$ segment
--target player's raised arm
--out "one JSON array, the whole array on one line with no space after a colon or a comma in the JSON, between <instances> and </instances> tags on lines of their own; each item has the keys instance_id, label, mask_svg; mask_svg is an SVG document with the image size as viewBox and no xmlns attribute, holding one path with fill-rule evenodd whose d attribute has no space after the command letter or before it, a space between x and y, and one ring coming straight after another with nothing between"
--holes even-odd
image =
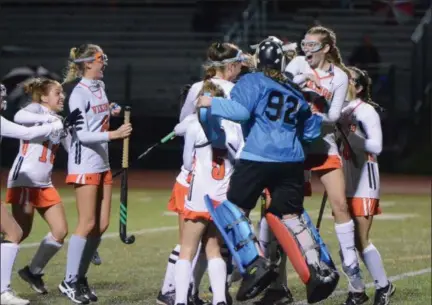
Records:
<instances>
[{"instance_id":1,"label":"player's raised arm","mask_svg":"<svg viewBox=\"0 0 432 305\"><path fill-rule=\"evenodd\" d=\"M34 107L28 107L31 106L35 106L31 104L31 105L28 106L20 110L15 114L14 118L14 122L18 124L27 125L42 124L47 123L51 123L55 121L60 120L61 119L57 117L49 114L45 114L39 113L32 111Z\"/></svg>"},{"instance_id":2,"label":"player's raised arm","mask_svg":"<svg viewBox=\"0 0 432 305\"><path fill-rule=\"evenodd\" d=\"M244 121L248 120L255 107L256 103L260 95L259 86L255 79L256 75L252 74L245 75L239 80L230 93L232 99L228 99L219 97L213 97L203 96L199 97L197 106L207 107L211 105L211 113L215 116L219 116L232 121Z\"/></svg>"},{"instance_id":3,"label":"player's raised arm","mask_svg":"<svg viewBox=\"0 0 432 305\"><path fill-rule=\"evenodd\" d=\"M39 126L27 127L11 122L1 116L1 128L0 132L2 137L14 138L24 140L32 140L41 137L47 137L51 134L63 130L63 124L60 120L53 123L45 125Z\"/></svg>"}]
</instances>

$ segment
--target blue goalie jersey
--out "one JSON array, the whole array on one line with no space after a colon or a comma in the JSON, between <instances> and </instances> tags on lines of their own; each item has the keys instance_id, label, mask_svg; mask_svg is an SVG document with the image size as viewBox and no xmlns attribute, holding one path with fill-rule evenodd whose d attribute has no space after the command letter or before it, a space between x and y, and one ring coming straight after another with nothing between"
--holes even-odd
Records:
<instances>
[{"instance_id":1,"label":"blue goalie jersey","mask_svg":"<svg viewBox=\"0 0 432 305\"><path fill-rule=\"evenodd\" d=\"M281 162L302 162L305 158L302 143L308 143L320 137L322 117L312 114L309 106L302 94L295 86L288 83L284 84L277 82L266 76L261 72L244 75L237 83L231 91L231 100L220 98L213 98L211 109L212 115L243 122L246 143L240 158L256 161Z\"/></svg>"}]
</instances>

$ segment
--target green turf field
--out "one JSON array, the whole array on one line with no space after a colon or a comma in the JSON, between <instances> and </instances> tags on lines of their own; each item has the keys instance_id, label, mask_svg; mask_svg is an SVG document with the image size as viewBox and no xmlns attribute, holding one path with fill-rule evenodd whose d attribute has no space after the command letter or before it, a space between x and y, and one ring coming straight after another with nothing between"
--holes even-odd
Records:
<instances>
[{"instance_id":1,"label":"green turf field","mask_svg":"<svg viewBox=\"0 0 432 305\"><path fill-rule=\"evenodd\" d=\"M99 304L156 304L155 299L162 281L168 256L172 248L177 242L177 217L166 211L166 203L169 197L169 191L144 191L132 190L129 194L129 230L136 233L136 242L132 245L123 245L118 236L118 223L119 193L117 189L113 195L113 205L110 228L100 247L100 252L103 262L102 266L92 266L89 275L90 281L100 298ZM431 304L431 208L430 196L386 196L382 199L383 215L377 217L372 229L372 240L381 253L389 277L393 279L397 288L391 304L422 305ZM66 251L62 250L47 267L45 277L50 293L46 296L36 295L15 273L12 281L13 287L20 295L31 300L33 304L49 304L62 305L71 303L57 291L57 286L64 277ZM47 233L47 227L37 214L33 232L24 243L15 265L15 270L27 264L34 253L39 241ZM329 246L336 264L340 262L337 253L337 243L334 233L330 211L327 209L321 230L324 240ZM76 213L73 194L70 189L59 190L66 207L70 231L73 232L76 224ZM289 266L288 283L298 304L304 304L305 292L302 284ZM342 279L334 296L321 304L341 304L345 297L346 280ZM305 202L311 217L316 221L321 197L317 195ZM201 290L205 294L209 283L205 277ZM373 286L369 285L369 295L373 297ZM367 283L371 282L370 276L364 272ZM256 220L259 215L253 212L252 218ZM232 288L234 294L236 286Z\"/></svg>"}]
</instances>

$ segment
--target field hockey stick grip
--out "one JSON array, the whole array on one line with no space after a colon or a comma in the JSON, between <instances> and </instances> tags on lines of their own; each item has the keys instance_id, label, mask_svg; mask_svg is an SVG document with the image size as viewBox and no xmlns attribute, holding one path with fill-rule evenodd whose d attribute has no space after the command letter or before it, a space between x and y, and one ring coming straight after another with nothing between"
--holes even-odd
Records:
<instances>
[{"instance_id":1,"label":"field hockey stick grip","mask_svg":"<svg viewBox=\"0 0 432 305\"><path fill-rule=\"evenodd\" d=\"M122 164L122 168L126 169L129 165L129 137L123 139L123 151ZM124 124L126 124L130 123L130 121L131 107L127 106L125 107L124 116Z\"/></svg>"},{"instance_id":2,"label":"field hockey stick grip","mask_svg":"<svg viewBox=\"0 0 432 305\"><path fill-rule=\"evenodd\" d=\"M165 143L175 137L175 132L173 131L160 140L160 143L163 143L161 144Z\"/></svg>"}]
</instances>

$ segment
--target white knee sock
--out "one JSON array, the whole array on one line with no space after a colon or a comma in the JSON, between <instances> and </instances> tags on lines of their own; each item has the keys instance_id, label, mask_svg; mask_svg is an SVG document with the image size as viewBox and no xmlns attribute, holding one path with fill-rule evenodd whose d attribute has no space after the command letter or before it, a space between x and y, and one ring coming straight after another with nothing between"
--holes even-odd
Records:
<instances>
[{"instance_id":1,"label":"white knee sock","mask_svg":"<svg viewBox=\"0 0 432 305\"><path fill-rule=\"evenodd\" d=\"M349 222L341 224L335 224L335 229L342 253L343 257L343 264L348 267L354 265L358 265L358 259L356 253L354 234L354 223L352 219Z\"/></svg>"},{"instance_id":2,"label":"white knee sock","mask_svg":"<svg viewBox=\"0 0 432 305\"><path fill-rule=\"evenodd\" d=\"M288 219L283 219L283 223L294 233L301 246L305 252L306 259L309 265L314 265L319 264L319 256L318 252L315 248L315 242L313 238L309 232L306 228L306 226L302 223L298 217L294 218Z\"/></svg>"},{"instance_id":3,"label":"white knee sock","mask_svg":"<svg viewBox=\"0 0 432 305\"><path fill-rule=\"evenodd\" d=\"M41 242L39 247L31 262L29 266L30 272L34 274L42 274L44 269L47 264L52 258L61 248L63 244L56 241L50 231L44 238Z\"/></svg>"},{"instance_id":4,"label":"white knee sock","mask_svg":"<svg viewBox=\"0 0 432 305\"><path fill-rule=\"evenodd\" d=\"M175 265L175 285L176 291L175 304L182 303L187 304L189 286L190 280L192 273L192 266L190 260L185 260L179 259Z\"/></svg>"},{"instance_id":5,"label":"white knee sock","mask_svg":"<svg viewBox=\"0 0 432 305\"><path fill-rule=\"evenodd\" d=\"M1 283L0 287L1 287L0 292L2 293L7 290L10 286L11 279L13 266L19 249L19 245L14 243L8 243L3 242L1 245L1 271Z\"/></svg>"},{"instance_id":6,"label":"white knee sock","mask_svg":"<svg viewBox=\"0 0 432 305\"><path fill-rule=\"evenodd\" d=\"M373 279L375 283L376 289L382 288L387 286L389 282L384 269L382 260L379 252L371 242L368 247L364 248L363 255L364 262Z\"/></svg>"},{"instance_id":7,"label":"white knee sock","mask_svg":"<svg viewBox=\"0 0 432 305\"><path fill-rule=\"evenodd\" d=\"M205 272L207 269L207 261L206 254L201 252L200 252L195 266L193 269L193 275L192 284L193 282L192 289L192 295L194 295L198 293L200 284Z\"/></svg>"},{"instance_id":8,"label":"white knee sock","mask_svg":"<svg viewBox=\"0 0 432 305\"><path fill-rule=\"evenodd\" d=\"M167 266L164 280L163 285L161 290L162 294L165 294L171 291L175 290L175 266L179 256L180 250L180 246L181 245L177 244L170 254Z\"/></svg>"},{"instance_id":9,"label":"white knee sock","mask_svg":"<svg viewBox=\"0 0 432 305\"><path fill-rule=\"evenodd\" d=\"M78 278L78 274L84 250L86 243L87 239L77 235L72 235L69 242L67 256L66 275L65 280L69 282L76 282Z\"/></svg>"},{"instance_id":10,"label":"white knee sock","mask_svg":"<svg viewBox=\"0 0 432 305\"><path fill-rule=\"evenodd\" d=\"M212 288L213 300L213 305L215 305L221 302L226 302L226 284L227 272L226 265L225 261L221 258L213 258L208 261L208 268L210 283Z\"/></svg>"}]
</instances>

